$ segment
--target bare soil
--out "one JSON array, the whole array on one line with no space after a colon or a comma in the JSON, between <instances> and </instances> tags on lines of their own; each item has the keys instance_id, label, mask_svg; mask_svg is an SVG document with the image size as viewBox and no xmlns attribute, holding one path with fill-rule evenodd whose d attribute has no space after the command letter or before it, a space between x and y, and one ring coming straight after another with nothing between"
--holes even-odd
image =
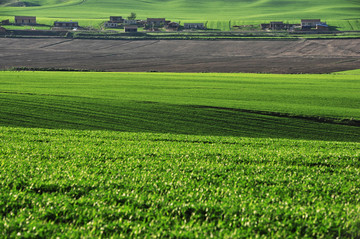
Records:
<instances>
[{"instance_id":1,"label":"bare soil","mask_svg":"<svg viewBox=\"0 0 360 239\"><path fill-rule=\"evenodd\" d=\"M88 40L51 38L47 39L32 39L0 38L0 70L18 67L66 69L142 72L147 71L172 72L232 72L277 73L327 73L360 68L360 39L347 39L283 41L225 41L155 40L128 41L122 40Z\"/></svg>"}]
</instances>

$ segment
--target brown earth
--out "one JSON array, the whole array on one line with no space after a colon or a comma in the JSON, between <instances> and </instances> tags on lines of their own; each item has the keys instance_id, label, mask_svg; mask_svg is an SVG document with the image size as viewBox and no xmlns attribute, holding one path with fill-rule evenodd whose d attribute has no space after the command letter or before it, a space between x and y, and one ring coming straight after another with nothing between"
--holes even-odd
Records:
<instances>
[{"instance_id":1,"label":"brown earth","mask_svg":"<svg viewBox=\"0 0 360 239\"><path fill-rule=\"evenodd\" d=\"M360 68L360 39L347 39L283 41L202 41L180 40L149 40L139 41L111 40L95 40L63 39L52 38L48 39L30 39L0 38L0 69L8 69L16 67L93 70L112 71L149 71L172 72L250 72L273 73L327 73Z\"/></svg>"}]
</instances>

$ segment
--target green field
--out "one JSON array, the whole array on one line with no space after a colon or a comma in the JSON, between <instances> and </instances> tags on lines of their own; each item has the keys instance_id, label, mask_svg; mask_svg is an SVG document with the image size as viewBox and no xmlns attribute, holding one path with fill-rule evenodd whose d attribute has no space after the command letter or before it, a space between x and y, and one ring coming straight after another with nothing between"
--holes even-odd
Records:
<instances>
[{"instance_id":1,"label":"green field","mask_svg":"<svg viewBox=\"0 0 360 239\"><path fill-rule=\"evenodd\" d=\"M0 19L10 18L12 21L14 15L38 16L41 24L52 24L54 20L78 20L80 25L85 26L91 25L95 27L99 25L113 15L127 16L132 12L136 12L139 19L145 19L148 17L164 17L173 21L188 22L204 22L209 29L230 30L229 25L237 25L258 24L263 22L276 21L295 22L299 23L300 19L317 18L327 21L333 26L337 26L338 30L360 30L359 14L360 10L360 2L351 0L320 0L316 1L306 0L288 1L290 0L222 0L211 1L199 0L195 1L185 0L169 0L165 1L159 0L144 1L124 0L108 0L104 1L92 0L69 0L65 1L51 0L44 1L32 0L23 1L29 7L13 7L21 5L21 1L9 0L0 0Z\"/></svg>"},{"instance_id":2,"label":"green field","mask_svg":"<svg viewBox=\"0 0 360 239\"><path fill-rule=\"evenodd\" d=\"M335 74L350 75L360 75L360 69L354 69L356 70L352 70L346 71L332 73Z\"/></svg>"},{"instance_id":3,"label":"green field","mask_svg":"<svg viewBox=\"0 0 360 239\"><path fill-rule=\"evenodd\" d=\"M243 138L162 134L124 133L105 131L50 130L0 127L0 237L37 238L51 237L70 238L88 237L143 238L211 238L247 238L259 236L274 238L360 238L360 143Z\"/></svg>"},{"instance_id":4,"label":"green field","mask_svg":"<svg viewBox=\"0 0 360 239\"><path fill-rule=\"evenodd\" d=\"M2 108L0 112L0 124L5 126L81 129L98 129L140 132L235 136L263 137L359 141L360 128L351 126L351 122L360 119L360 106L359 95L360 81L356 75L282 75L260 74L224 74L132 73L30 72L1 72L0 79ZM322 124L318 120L330 123Z\"/></svg>"},{"instance_id":5,"label":"green field","mask_svg":"<svg viewBox=\"0 0 360 239\"><path fill-rule=\"evenodd\" d=\"M0 237L37 238L51 237L70 238L88 237L121 238L162 238L166 237L181 238L246 238L260 236L274 238L360 238L360 94L360 80L357 73L320 75L224 74L204 73L109 73L87 72L24 72L2 71L0 78Z\"/></svg>"}]
</instances>

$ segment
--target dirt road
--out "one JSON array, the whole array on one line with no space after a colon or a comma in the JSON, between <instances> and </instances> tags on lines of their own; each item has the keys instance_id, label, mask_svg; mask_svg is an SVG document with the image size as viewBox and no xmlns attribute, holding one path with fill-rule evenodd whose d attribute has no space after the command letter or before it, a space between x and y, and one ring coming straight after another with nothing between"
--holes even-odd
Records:
<instances>
[{"instance_id":1,"label":"dirt road","mask_svg":"<svg viewBox=\"0 0 360 239\"><path fill-rule=\"evenodd\" d=\"M55 38L47 39L30 39L0 38L0 69L7 69L15 67L100 70L107 71L150 71L173 72L251 72L274 73L328 73L338 71L356 69L360 68L360 39L346 40L267 41L195 41L167 40L153 41L95 40L59 39Z\"/></svg>"}]
</instances>

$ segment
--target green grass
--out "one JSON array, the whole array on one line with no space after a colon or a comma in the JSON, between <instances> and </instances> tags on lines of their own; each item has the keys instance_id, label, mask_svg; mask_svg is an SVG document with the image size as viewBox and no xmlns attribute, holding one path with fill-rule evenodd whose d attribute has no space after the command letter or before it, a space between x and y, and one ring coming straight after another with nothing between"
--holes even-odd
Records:
<instances>
[{"instance_id":1,"label":"green grass","mask_svg":"<svg viewBox=\"0 0 360 239\"><path fill-rule=\"evenodd\" d=\"M343 75L360 75L360 69L355 69L357 70L350 70L348 71L336 72L332 74Z\"/></svg>"},{"instance_id":2,"label":"green grass","mask_svg":"<svg viewBox=\"0 0 360 239\"><path fill-rule=\"evenodd\" d=\"M290 138L347 141L360 141L360 128L336 123L351 124L360 119L359 92L360 82L357 76L351 75L282 75L260 74L210 74L192 73L188 74L168 73L123 73L37 72L9 72L0 73L0 100L2 107L0 111L0 124L5 126L113 130L135 132L142 132L257 137Z\"/></svg>"},{"instance_id":3,"label":"green grass","mask_svg":"<svg viewBox=\"0 0 360 239\"><path fill-rule=\"evenodd\" d=\"M5 27L7 28L5 29L10 30L30 30L34 29L39 30L49 30L52 28L48 26L35 26L37 27L31 26L19 26L13 25L9 25Z\"/></svg>"},{"instance_id":4,"label":"green grass","mask_svg":"<svg viewBox=\"0 0 360 239\"><path fill-rule=\"evenodd\" d=\"M260 0L254 1L246 0L242 1L228 0L207 1L203 0L192 1L188 0L171 0L165 1L157 0L145 1L123 0L109 0L103 1L91 0L45 1L29 0L26 2L38 4L40 6L26 7L9 7L9 2L0 5L0 17L7 18L11 18L15 15L33 15L42 18L44 22L63 19L79 20L81 25L97 25L99 21L103 21L107 19L112 15L120 15L126 17L132 12L136 12L139 19L144 19L150 17L165 17L173 21L192 22L208 22L208 27L221 30L229 30L229 21L236 23L252 24L273 21L281 21L298 22L302 19L317 18L327 21L333 26L337 26L339 30L360 30L360 25L359 20L360 4L358 1L346 0L320 0L316 1L304 0L299 1L279 0ZM82 18L87 20L82 22Z\"/></svg>"},{"instance_id":5,"label":"green grass","mask_svg":"<svg viewBox=\"0 0 360 239\"><path fill-rule=\"evenodd\" d=\"M312 1L308 0L296 1L277 0L245 1L226 0L224 1L210 1L199 0L195 1L183 0L171 0L167 1L155 0L144 2L128 0L123 0L119 1L111 0L98 1L94 0L71 0L58 3L60 1L36 1L42 6L34 7L1 7L2 15L14 15L14 13L24 15L36 15L42 17L52 17L101 18L106 18L111 15L122 15L126 17L132 12L136 12L139 18L152 17L170 17L175 19L192 20L198 19L213 20L238 19L240 20L273 19L284 19L291 20L303 18L312 18L314 17L326 19L345 19L358 18L358 13L360 9L360 3L356 1L324 0ZM34 1L28 0L28 2L36 2Z\"/></svg>"},{"instance_id":6,"label":"green grass","mask_svg":"<svg viewBox=\"0 0 360 239\"><path fill-rule=\"evenodd\" d=\"M360 238L360 143L264 139L160 134L124 133L104 131L49 130L0 127L0 238L50 238L109 237L124 238L134 237L143 238L162 238L166 237L181 238L246 238L258 236L276 238Z\"/></svg>"},{"instance_id":7,"label":"green grass","mask_svg":"<svg viewBox=\"0 0 360 239\"><path fill-rule=\"evenodd\" d=\"M92 238L97 237L114 238L248 238L261 236L271 238L360 238L360 126L352 126L360 117L359 97L360 80L357 75L280 75L258 74L97 73L91 72L0 72L0 238Z\"/></svg>"}]
</instances>

